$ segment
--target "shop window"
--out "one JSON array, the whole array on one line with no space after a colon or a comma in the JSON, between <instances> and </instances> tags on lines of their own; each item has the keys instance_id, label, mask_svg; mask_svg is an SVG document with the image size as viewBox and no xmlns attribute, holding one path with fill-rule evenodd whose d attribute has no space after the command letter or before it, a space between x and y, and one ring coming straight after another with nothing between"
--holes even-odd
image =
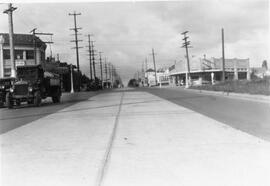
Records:
<instances>
[{"instance_id":1,"label":"shop window","mask_svg":"<svg viewBox=\"0 0 270 186\"><path fill-rule=\"evenodd\" d=\"M27 50L26 53L26 59L34 59L34 51L32 50Z\"/></svg>"},{"instance_id":2,"label":"shop window","mask_svg":"<svg viewBox=\"0 0 270 186\"><path fill-rule=\"evenodd\" d=\"M4 49L3 52L3 58L6 59L10 59L10 50L6 49Z\"/></svg>"},{"instance_id":3,"label":"shop window","mask_svg":"<svg viewBox=\"0 0 270 186\"><path fill-rule=\"evenodd\" d=\"M4 77L9 77L11 74L11 68L5 68L4 71Z\"/></svg>"},{"instance_id":4,"label":"shop window","mask_svg":"<svg viewBox=\"0 0 270 186\"><path fill-rule=\"evenodd\" d=\"M23 50L15 50L15 59L23 59Z\"/></svg>"}]
</instances>

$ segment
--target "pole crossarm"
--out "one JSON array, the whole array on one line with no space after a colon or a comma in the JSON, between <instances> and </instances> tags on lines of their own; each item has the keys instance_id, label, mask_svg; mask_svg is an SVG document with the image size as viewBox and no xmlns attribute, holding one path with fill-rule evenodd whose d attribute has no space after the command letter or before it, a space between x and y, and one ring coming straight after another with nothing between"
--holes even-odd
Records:
<instances>
[{"instance_id":1,"label":"pole crossarm","mask_svg":"<svg viewBox=\"0 0 270 186\"><path fill-rule=\"evenodd\" d=\"M7 9L2 12L7 14L16 10L18 8L16 7L12 7L12 5Z\"/></svg>"},{"instance_id":2,"label":"pole crossarm","mask_svg":"<svg viewBox=\"0 0 270 186\"><path fill-rule=\"evenodd\" d=\"M72 40L69 42L82 42L84 40Z\"/></svg>"}]
</instances>

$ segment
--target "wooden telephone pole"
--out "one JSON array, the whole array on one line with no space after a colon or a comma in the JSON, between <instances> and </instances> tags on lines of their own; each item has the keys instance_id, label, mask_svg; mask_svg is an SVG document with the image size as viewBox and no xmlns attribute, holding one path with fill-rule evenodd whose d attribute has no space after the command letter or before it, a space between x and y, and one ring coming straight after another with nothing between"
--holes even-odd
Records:
<instances>
[{"instance_id":1,"label":"wooden telephone pole","mask_svg":"<svg viewBox=\"0 0 270 186\"><path fill-rule=\"evenodd\" d=\"M104 52L99 52L99 56L100 66L101 80L102 83L103 81L103 75L102 62L101 53L102 53Z\"/></svg>"},{"instance_id":2,"label":"wooden telephone pole","mask_svg":"<svg viewBox=\"0 0 270 186\"><path fill-rule=\"evenodd\" d=\"M156 65L155 60L155 55L154 48L152 48L152 53L154 66L155 74L155 84L157 85L158 84L157 79Z\"/></svg>"},{"instance_id":3,"label":"wooden telephone pole","mask_svg":"<svg viewBox=\"0 0 270 186\"><path fill-rule=\"evenodd\" d=\"M78 28L77 26L77 22L76 17L79 15L81 15L81 13L76 13L74 10L74 13L69 13L69 16L73 16L74 18L74 28L69 29L72 30L74 30L75 34L75 40L70 41L73 42L75 42L76 55L77 65L77 70L80 71L79 57L79 53L78 49L83 47L78 47L78 42L82 41L83 40L78 40L78 30L83 28Z\"/></svg>"},{"instance_id":4,"label":"wooden telephone pole","mask_svg":"<svg viewBox=\"0 0 270 186\"><path fill-rule=\"evenodd\" d=\"M43 43L53 44L52 39L53 34L51 33L40 33L36 32L37 28L35 28L29 32L33 34L33 38L34 52L34 60L36 65L37 63L37 49L36 44L37 46L36 41L36 35L47 35L51 36L51 41L47 41ZM51 48L50 46L50 57L52 57L52 53Z\"/></svg>"},{"instance_id":5,"label":"wooden telephone pole","mask_svg":"<svg viewBox=\"0 0 270 186\"><path fill-rule=\"evenodd\" d=\"M95 54L94 45L94 41L91 41L91 47L92 51L91 49L92 58L92 62L94 75L94 79L96 79L96 75L95 62Z\"/></svg>"},{"instance_id":6,"label":"wooden telephone pole","mask_svg":"<svg viewBox=\"0 0 270 186\"><path fill-rule=\"evenodd\" d=\"M93 74L92 71L93 73L92 68L92 58L91 43L90 36L92 35L88 34L88 51L89 59L90 73L90 77L91 81L93 78Z\"/></svg>"},{"instance_id":7,"label":"wooden telephone pole","mask_svg":"<svg viewBox=\"0 0 270 186\"><path fill-rule=\"evenodd\" d=\"M13 10L14 12L17 8L16 7L12 7L12 5L10 2L8 5L8 9L7 9L2 13L4 13L8 14L9 30L9 36L10 50L10 54L11 70L11 77L17 78L16 77L16 67L14 53L14 49L13 32Z\"/></svg>"},{"instance_id":8,"label":"wooden telephone pole","mask_svg":"<svg viewBox=\"0 0 270 186\"><path fill-rule=\"evenodd\" d=\"M182 46L182 48L185 48L186 50L187 65L187 69L186 82L186 88L188 88L190 83L190 64L189 59L188 48L191 48L189 47L190 45L190 41L187 41L187 40L189 37L185 35L189 32L187 31L183 32L182 35L184 35L184 39L183 37L184 42Z\"/></svg>"},{"instance_id":9,"label":"wooden telephone pole","mask_svg":"<svg viewBox=\"0 0 270 186\"><path fill-rule=\"evenodd\" d=\"M222 80L224 83L225 79L225 58L224 43L224 30L222 27Z\"/></svg>"}]
</instances>

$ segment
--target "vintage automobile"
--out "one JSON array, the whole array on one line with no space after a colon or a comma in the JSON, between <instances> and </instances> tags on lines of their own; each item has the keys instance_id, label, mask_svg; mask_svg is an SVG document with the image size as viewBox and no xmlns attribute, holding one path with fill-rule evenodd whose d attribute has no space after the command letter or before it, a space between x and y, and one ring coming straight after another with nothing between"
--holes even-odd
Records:
<instances>
[{"instance_id":1,"label":"vintage automobile","mask_svg":"<svg viewBox=\"0 0 270 186\"><path fill-rule=\"evenodd\" d=\"M17 67L17 80L10 88L6 95L6 104L8 108L12 108L14 106L14 102L18 106L20 106L21 102L26 102L29 104L33 104L36 106L40 106L41 100L51 96L53 102L56 103L60 102L61 94L61 83L59 75L44 71L41 65L28 65L26 66L21 66Z\"/></svg>"},{"instance_id":2,"label":"vintage automobile","mask_svg":"<svg viewBox=\"0 0 270 186\"><path fill-rule=\"evenodd\" d=\"M6 77L4 78L0 78L0 107L3 107L5 105L6 93L7 93L14 82L15 80L15 78L10 77Z\"/></svg>"}]
</instances>

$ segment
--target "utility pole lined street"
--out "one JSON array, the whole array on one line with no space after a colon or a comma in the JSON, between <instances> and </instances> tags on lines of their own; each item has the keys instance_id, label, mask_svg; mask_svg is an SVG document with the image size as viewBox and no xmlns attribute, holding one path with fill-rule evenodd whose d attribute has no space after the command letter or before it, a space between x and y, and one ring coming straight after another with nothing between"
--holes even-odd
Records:
<instances>
[{"instance_id":1,"label":"utility pole lined street","mask_svg":"<svg viewBox=\"0 0 270 186\"><path fill-rule=\"evenodd\" d=\"M190 1L119 2L89 2L19 3L0 3L0 108L0 186L270 186L270 73L268 49L269 11L268 1L221 1L210 0L206 2Z\"/></svg>"}]
</instances>

